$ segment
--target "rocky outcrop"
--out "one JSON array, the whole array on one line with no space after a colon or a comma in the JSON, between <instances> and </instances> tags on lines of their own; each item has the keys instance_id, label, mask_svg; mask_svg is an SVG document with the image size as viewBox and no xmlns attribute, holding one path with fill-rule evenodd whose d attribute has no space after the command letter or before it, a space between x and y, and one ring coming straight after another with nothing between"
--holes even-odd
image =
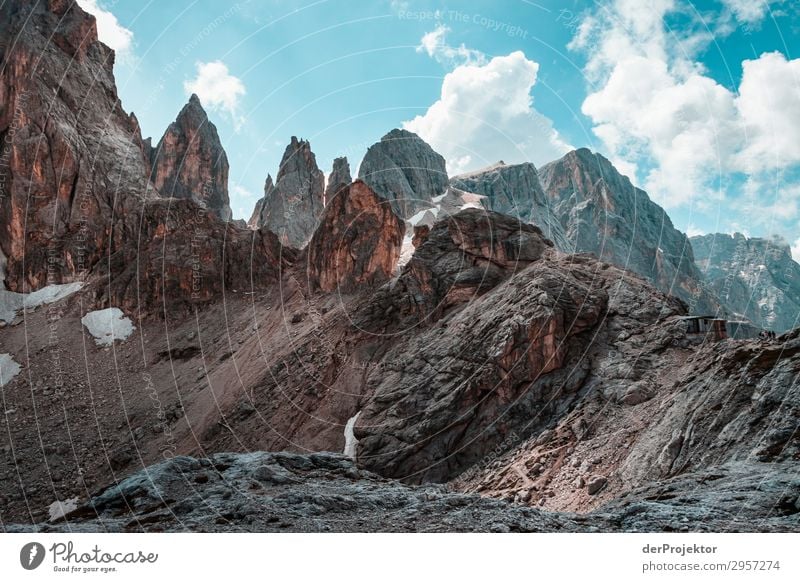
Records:
<instances>
[{"instance_id":1,"label":"rocky outcrop","mask_svg":"<svg viewBox=\"0 0 800 582\"><path fill-rule=\"evenodd\" d=\"M607 159L586 149L580 149L569 153L559 160L543 166L539 171L539 176L550 207L560 221L569 242L575 252L591 252L603 260L642 275L663 291L681 298L689 305L692 312L704 314L716 314L721 308L717 299L703 286L703 278L695 263L692 247L685 235L676 229L663 209L651 201L646 192L634 187L628 178L621 175Z\"/></svg>"},{"instance_id":2,"label":"rocky outcrop","mask_svg":"<svg viewBox=\"0 0 800 582\"><path fill-rule=\"evenodd\" d=\"M128 214L116 225L112 250L97 270L96 301L100 307L114 306L143 315L174 316L192 311L229 292L262 289L277 282L282 268L295 256L291 250L282 248L275 235L267 230L241 229L230 223L219 220L214 214L190 200L160 200L151 202Z\"/></svg>"},{"instance_id":3,"label":"rocky outcrop","mask_svg":"<svg viewBox=\"0 0 800 582\"><path fill-rule=\"evenodd\" d=\"M334 159L332 170L328 178L325 193L325 203L328 204L353 181L351 176L349 163L345 156Z\"/></svg>"},{"instance_id":4,"label":"rocky outcrop","mask_svg":"<svg viewBox=\"0 0 800 582\"><path fill-rule=\"evenodd\" d=\"M707 282L727 308L737 317L747 319L760 327L781 332L800 326L800 265L792 259L791 250L786 242L778 239L748 238L738 232L732 235L718 233L690 238L697 263Z\"/></svg>"},{"instance_id":5,"label":"rocky outcrop","mask_svg":"<svg viewBox=\"0 0 800 582\"><path fill-rule=\"evenodd\" d=\"M6 532L209 532L563 532L683 531L687 532L796 531L796 477L786 470L777 469L767 479L751 466L728 467L674 479L639 490L594 513L579 515L532 509L521 503L457 493L436 485L411 487L359 469L346 456L329 454L253 453L219 453L203 459L183 456L163 461L108 487L62 517L34 527L5 524ZM743 495L744 501L730 503L729 498ZM784 500L777 509L774 499Z\"/></svg>"},{"instance_id":6,"label":"rocky outcrop","mask_svg":"<svg viewBox=\"0 0 800 582\"><path fill-rule=\"evenodd\" d=\"M486 209L512 216L524 222L534 224L542 230L546 237L553 241L560 250L568 252L574 249L565 234L562 225L550 206L551 202L544 193L535 166L531 163L508 165L500 162L495 165L478 171L453 177L450 181L450 185L459 190L476 194L481 196L481 203Z\"/></svg>"},{"instance_id":7,"label":"rocky outcrop","mask_svg":"<svg viewBox=\"0 0 800 582\"><path fill-rule=\"evenodd\" d=\"M321 223L308 246L308 280L312 289L330 292L336 290L345 293L376 286L390 279L398 260L405 232L405 223L396 216L388 202L379 198L361 179L339 190L326 207Z\"/></svg>"},{"instance_id":8,"label":"rocky outcrop","mask_svg":"<svg viewBox=\"0 0 800 582\"><path fill-rule=\"evenodd\" d=\"M148 172L137 121L122 110L113 75L114 52L97 40L95 19L73 2L51 0L40 2L5 2L0 5L0 35L3 66L0 70L0 249L7 258L5 285L12 291L30 291L49 284L70 282L82 278L95 266L108 247L112 229L112 217L141 204L146 193Z\"/></svg>"},{"instance_id":9,"label":"rocky outcrop","mask_svg":"<svg viewBox=\"0 0 800 582\"><path fill-rule=\"evenodd\" d=\"M274 185L271 176L267 177L263 199L258 202L248 224L253 228L266 228L277 235L282 244L299 249L306 245L316 229L323 211L325 202L325 188L323 172L318 168L315 157L308 141L300 140L293 136L284 153Z\"/></svg>"},{"instance_id":10,"label":"rocky outcrop","mask_svg":"<svg viewBox=\"0 0 800 582\"><path fill-rule=\"evenodd\" d=\"M210 121L197 96L193 94L176 119L168 128L151 155L152 182L163 197L192 200L225 221L231 218L228 191L228 180L229 164L214 124ZM148 147L143 145L145 152Z\"/></svg>"},{"instance_id":11,"label":"rocky outcrop","mask_svg":"<svg viewBox=\"0 0 800 582\"><path fill-rule=\"evenodd\" d=\"M688 506L698 502L695 510L710 517L734 515L752 504L773 515L797 516L800 482L795 473L800 452L798 385L791 380L800 359L800 341L796 334L786 334L773 343L728 341L700 346L686 343L680 322L669 319L643 336L628 335L636 327L619 325L613 344L594 353L590 377L595 390L544 431L463 474L455 488L505 498L525 497L526 503L556 510L585 512L608 504L607 509L634 502L642 506L661 500ZM589 484L604 479L602 489L592 491ZM635 388L642 397L627 398ZM676 523L663 513L659 519ZM597 348L607 342L601 338Z\"/></svg>"},{"instance_id":12,"label":"rocky outcrop","mask_svg":"<svg viewBox=\"0 0 800 582\"><path fill-rule=\"evenodd\" d=\"M368 376L372 395L355 424L359 462L371 470L415 482L448 480L487 457L497 447L511 446L531 434L538 434L593 390L589 353L609 324L609 313L617 314L623 301L626 313L612 319L615 326L644 330L655 326L661 317L683 313L683 305L653 290L645 281L585 256L568 256L557 253L538 228L492 212L468 210L436 223L396 282L381 289L353 318L357 326L372 333L401 335L382 358L381 373Z\"/></svg>"},{"instance_id":13,"label":"rocky outcrop","mask_svg":"<svg viewBox=\"0 0 800 582\"><path fill-rule=\"evenodd\" d=\"M393 209L401 218L408 219L421 210L431 207L431 199L445 193L448 181L445 160L417 135L403 129L394 129L382 137L381 141L371 146L368 150L359 168L359 178L365 182L382 198L391 201Z\"/></svg>"}]
</instances>

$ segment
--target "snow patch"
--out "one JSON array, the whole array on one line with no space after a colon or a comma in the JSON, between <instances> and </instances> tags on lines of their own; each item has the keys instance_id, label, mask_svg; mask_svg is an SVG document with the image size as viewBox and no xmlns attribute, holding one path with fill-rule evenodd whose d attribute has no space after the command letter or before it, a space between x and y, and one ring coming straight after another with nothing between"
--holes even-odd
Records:
<instances>
[{"instance_id":1,"label":"snow patch","mask_svg":"<svg viewBox=\"0 0 800 582\"><path fill-rule=\"evenodd\" d=\"M10 382L21 370L21 366L14 360L10 354L5 353L0 355L0 387L4 386Z\"/></svg>"},{"instance_id":2,"label":"snow patch","mask_svg":"<svg viewBox=\"0 0 800 582\"><path fill-rule=\"evenodd\" d=\"M0 320L9 323L14 320L19 310L33 308L56 302L79 291L83 285L82 281L68 284L50 285L29 294L18 293L0 289Z\"/></svg>"},{"instance_id":3,"label":"snow patch","mask_svg":"<svg viewBox=\"0 0 800 582\"><path fill-rule=\"evenodd\" d=\"M88 331L95 339L97 345L102 346L111 346L115 340L123 341L129 338L133 332L135 328L130 319L126 317L122 311L118 308L107 308L107 309L90 312L83 317L81 321Z\"/></svg>"},{"instance_id":4,"label":"snow patch","mask_svg":"<svg viewBox=\"0 0 800 582\"><path fill-rule=\"evenodd\" d=\"M359 411L358 413L347 421L344 431L345 441L345 445L343 453L349 457L354 461L356 461L357 454L356 452L358 441L355 437L354 432L354 426L362 411Z\"/></svg>"},{"instance_id":5,"label":"snow patch","mask_svg":"<svg viewBox=\"0 0 800 582\"><path fill-rule=\"evenodd\" d=\"M407 222L414 226L419 225L421 221L425 218L428 213L432 214L434 221L437 218L440 211L440 206L435 206L437 207L422 210L417 213L408 219Z\"/></svg>"},{"instance_id":6,"label":"snow patch","mask_svg":"<svg viewBox=\"0 0 800 582\"><path fill-rule=\"evenodd\" d=\"M415 252L415 248L413 244L413 235L410 234L405 236L402 243L401 250L396 269L397 273L409 262Z\"/></svg>"},{"instance_id":7,"label":"snow patch","mask_svg":"<svg viewBox=\"0 0 800 582\"><path fill-rule=\"evenodd\" d=\"M55 501L48 507L49 521L53 522L76 510L78 506L78 496L64 501Z\"/></svg>"}]
</instances>

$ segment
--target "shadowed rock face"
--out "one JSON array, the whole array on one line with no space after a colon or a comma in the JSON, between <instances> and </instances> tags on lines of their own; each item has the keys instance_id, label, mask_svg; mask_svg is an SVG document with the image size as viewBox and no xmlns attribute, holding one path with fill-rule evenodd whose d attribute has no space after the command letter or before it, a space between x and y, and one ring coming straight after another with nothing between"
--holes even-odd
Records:
<instances>
[{"instance_id":1,"label":"shadowed rock face","mask_svg":"<svg viewBox=\"0 0 800 582\"><path fill-rule=\"evenodd\" d=\"M51 283L71 282L87 272L99 261L108 246L113 216L142 203L148 184L148 166L137 121L121 109L112 72L114 52L97 40L95 19L67 0L44 2L5 2L0 5L0 34L3 65L0 71L0 191L0 249L7 258L6 286L13 291L29 291Z\"/></svg>"},{"instance_id":2,"label":"shadowed rock face","mask_svg":"<svg viewBox=\"0 0 800 582\"><path fill-rule=\"evenodd\" d=\"M365 182L382 198L391 201L393 209L401 218L408 219L422 209L431 208L430 199L445 193L448 181L445 160L417 135L406 130L394 129L384 136L380 141L369 148L359 168L359 178Z\"/></svg>"},{"instance_id":3,"label":"shadowed rock face","mask_svg":"<svg viewBox=\"0 0 800 582\"><path fill-rule=\"evenodd\" d=\"M303 248L309 241L319 223L325 205L324 192L325 188L323 172L318 168L315 157L308 141L300 140L293 136L284 153L274 185L271 176L267 177L264 196L257 204L249 223L252 228L267 228L278 236L281 243L298 249Z\"/></svg>"},{"instance_id":4,"label":"shadowed rock face","mask_svg":"<svg viewBox=\"0 0 800 582\"><path fill-rule=\"evenodd\" d=\"M785 241L746 237L739 233L732 235L718 233L690 238L698 265L708 283L728 309L740 317L748 319L760 327L777 331L785 331L800 326L800 265L792 259L791 250Z\"/></svg>"},{"instance_id":5,"label":"shadowed rock face","mask_svg":"<svg viewBox=\"0 0 800 582\"><path fill-rule=\"evenodd\" d=\"M501 162L493 166L474 172L453 177L450 181L451 186L460 190L480 195L482 205L489 210L512 216L541 228L545 236L554 242L560 250L568 252L573 249L565 234L562 225L554 213L540 183L536 167L531 163L508 165Z\"/></svg>"},{"instance_id":6,"label":"shadowed rock face","mask_svg":"<svg viewBox=\"0 0 800 582\"><path fill-rule=\"evenodd\" d=\"M214 124L210 122L197 96L193 95L166 131L152 155L152 181L163 197L193 200L223 220L230 220L231 216L227 184L228 180L229 164Z\"/></svg>"},{"instance_id":7,"label":"shadowed rock face","mask_svg":"<svg viewBox=\"0 0 800 582\"><path fill-rule=\"evenodd\" d=\"M274 234L268 231L243 229L222 221L209 211L188 200L157 200L127 214L116 225L111 253L98 270L99 282L96 286L95 299L100 306L112 306L145 315L174 316L189 312L216 299L226 292L250 292L273 285L279 280L281 268L296 255L289 249L283 249Z\"/></svg>"},{"instance_id":8,"label":"shadowed rock face","mask_svg":"<svg viewBox=\"0 0 800 582\"><path fill-rule=\"evenodd\" d=\"M308 277L311 288L328 292L336 290L344 293L360 290L382 283L390 278L398 261L405 231L405 223L395 215L389 203L377 196L364 182L358 180L352 184L341 188L328 203L321 222L308 247Z\"/></svg>"},{"instance_id":9,"label":"shadowed rock face","mask_svg":"<svg viewBox=\"0 0 800 582\"><path fill-rule=\"evenodd\" d=\"M586 149L579 149L539 169L539 175L544 191L550 200L549 204L558 218L575 252L590 252L604 260L642 275L663 291L677 296L687 302L694 313L716 313L720 308L719 302L702 284L703 278L695 263L692 247L685 235L674 228L672 222L662 208L651 201L645 192L633 186L628 178L620 174L607 159Z\"/></svg>"},{"instance_id":10,"label":"shadowed rock face","mask_svg":"<svg viewBox=\"0 0 800 582\"><path fill-rule=\"evenodd\" d=\"M350 185L353 181L351 176L349 163L346 157L342 157L334 159L332 170L328 178L325 193L325 204L330 203L335 197L339 193L346 187Z\"/></svg>"}]
</instances>

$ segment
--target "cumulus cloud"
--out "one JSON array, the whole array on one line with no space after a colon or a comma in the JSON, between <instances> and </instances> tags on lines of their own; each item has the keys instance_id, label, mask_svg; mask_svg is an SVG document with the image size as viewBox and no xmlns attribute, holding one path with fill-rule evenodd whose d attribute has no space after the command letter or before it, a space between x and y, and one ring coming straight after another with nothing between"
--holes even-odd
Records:
<instances>
[{"instance_id":1,"label":"cumulus cloud","mask_svg":"<svg viewBox=\"0 0 800 582\"><path fill-rule=\"evenodd\" d=\"M486 61L486 57L482 52L472 49L467 48L463 43L457 47L450 46L446 40L446 36L450 31L449 27L442 25L438 25L434 30L427 33L422 37L420 44L417 48L417 52L423 52L445 65L478 64L484 64Z\"/></svg>"},{"instance_id":2,"label":"cumulus cloud","mask_svg":"<svg viewBox=\"0 0 800 582\"><path fill-rule=\"evenodd\" d=\"M119 22L114 14L108 10L104 9L98 0L77 0L78 5L87 12L95 16L97 23L98 36L101 41L115 51L118 60L124 60L132 56L133 50L133 41L134 35L132 31L122 26Z\"/></svg>"},{"instance_id":3,"label":"cumulus cloud","mask_svg":"<svg viewBox=\"0 0 800 582\"><path fill-rule=\"evenodd\" d=\"M587 53L586 72L600 87L585 99L581 110L594 122L593 130L612 157L636 165L639 179L654 198L666 206L682 205L698 196L705 201L721 194L728 174L739 173L750 175L777 171L800 161L800 60L788 61L781 53L767 53L743 63L743 75L738 92L733 92L709 77L701 64L692 58L698 43L691 30L682 33L690 50L678 43L667 41L664 18L679 7L672 0L660 0L650 3L616 0L607 9L585 19L570 47Z\"/></svg>"},{"instance_id":4,"label":"cumulus cloud","mask_svg":"<svg viewBox=\"0 0 800 582\"><path fill-rule=\"evenodd\" d=\"M208 63L196 62L197 75L194 79L184 82L184 89L187 95L197 94L201 101L214 110L226 112L231 118L238 129L244 121L239 111L240 98L246 93L245 84L238 78L230 74L227 66L221 61L213 61Z\"/></svg>"},{"instance_id":5,"label":"cumulus cloud","mask_svg":"<svg viewBox=\"0 0 800 582\"><path fill-rule=\"evenodd\" d=\"M405 123L405 128L418 134L447 159L449 173L454 174L479 168L500 160L510 163L529 161L539 164L556 159L571 149L554 128L551 120L534 109L531 92L536 83L539 65L518 51L505 56L498 56L483 64L466 64L458 66L444 77L440 97L425 113Z\"/></svg>"}]
</instances>

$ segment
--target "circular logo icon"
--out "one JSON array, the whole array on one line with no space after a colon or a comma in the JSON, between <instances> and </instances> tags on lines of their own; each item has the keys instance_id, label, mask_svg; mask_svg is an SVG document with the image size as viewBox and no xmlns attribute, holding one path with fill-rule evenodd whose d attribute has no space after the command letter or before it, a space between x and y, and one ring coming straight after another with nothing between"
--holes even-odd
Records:
<instances>
[{"instance_id":1,"label":"circular logo icon","mask_svg":"<svg viewBox=\"0 0 800 582\"><path fill-rule=\"evenodd\" d=\"M20 562L23 568L27 570L33 570L41 565L45 557L45 549L43 545L37 542L32 542L25 544L20 552Z\"/></svg>"}]
</instances>

